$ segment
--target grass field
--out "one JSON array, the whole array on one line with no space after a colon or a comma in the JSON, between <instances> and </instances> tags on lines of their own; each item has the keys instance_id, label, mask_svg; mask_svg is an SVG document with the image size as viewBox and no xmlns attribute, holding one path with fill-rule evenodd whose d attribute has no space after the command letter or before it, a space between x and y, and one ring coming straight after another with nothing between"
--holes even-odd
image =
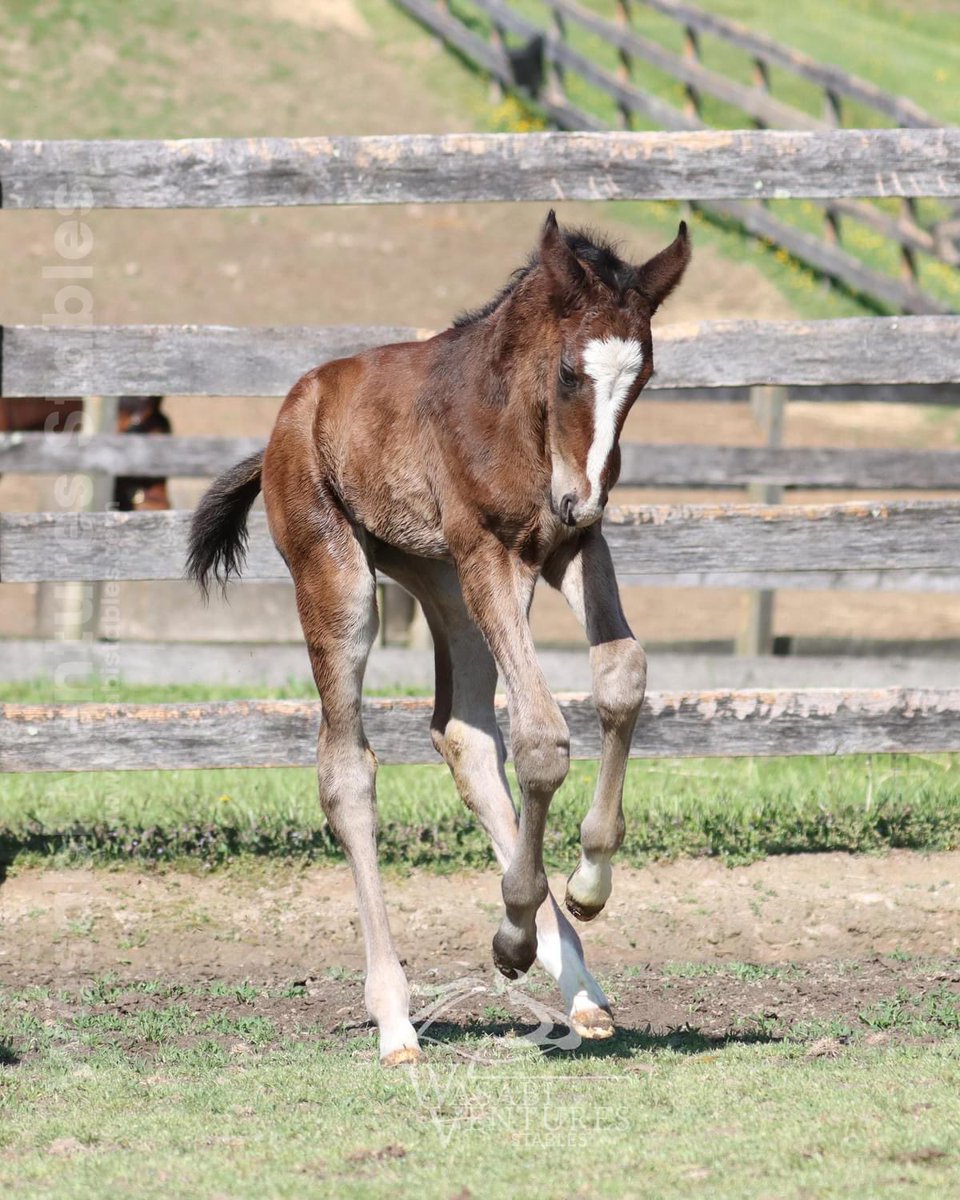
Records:
<instances>
[{"instance_id":1,"label":"grass field","mask_svg":"<svg viewBox=\"0 0 960 1200\"><path fill-rule=\"evenodd\" d=\"M778 1035L752 1021L713 1038L688 1025L660 1032L626 1032L608 1044L551 1050L527 1023L508 1036L509 995L466 1026L455 1020L433 1028L424 1066L393 1072L378 1071L370 1031L338 1025L331 1004L344 986L328 981L311 1003L300 987L120 985L104 978L78 990L27 989L5 995L0 1086L0 1183L17 1195L93 1198L128 1196L235 1197L367 1196L468 1197L746 1197L948 1196L960 1189L960 1054L956 1043L957 993L934 987L918 999L915 982L932 964L896 964L908 982L891 1001L864 1005L851 1021L808 1022ZM674 964L674 983L683 982L683 964Z\"/></svg>"}]
</instances>

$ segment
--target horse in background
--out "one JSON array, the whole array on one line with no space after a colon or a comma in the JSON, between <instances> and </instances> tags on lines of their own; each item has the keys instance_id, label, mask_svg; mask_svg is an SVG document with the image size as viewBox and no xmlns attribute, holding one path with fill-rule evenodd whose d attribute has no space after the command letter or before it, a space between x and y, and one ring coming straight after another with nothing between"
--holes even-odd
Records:
<instances>
[{"instance_id":1,"label":"horse in background","mask_svg":"<svg viewBox=\"0 0 960 1200\"><path fill-rule=\"evenodd\" d=\"M40 397L24 398L0 398L0 432L76 433L82 428L83 401L80 397L55 400ZM165 477L118 476L114 480L114 489L111 507L118 511L168 510L171 506ZM162 410L163 396L120 396L119 400L116 431L120 433L169 435L172 431L170 421Z\"/></svg>"},{"instance_id":2,"label":"horse in background","mask_svg":"<svg viewBox=\"0 0 960 1200\"><path fill-rule=\"evenodd\" d=\"M551 211L533 256L489 303L428 341L385 346L314 368L295 384L280 411L267 448L228 471L213 484L194 513L187 570L202 588L239 572L245 550L247 513L262 488L271 534L293 577L299 613L322 706L317 757L320 803L353 868L366 953L365 1001L379 1028L381 1063L388 1065L418 1060L418 1036L409 1018L409 987L391 935L377 862L375 781L377 761L363 730L361 696L366 660L377 634L376 571L389 575L420 600L435 643L436 688L431 734L465 802L490 835L501 868L505 914L493 941L493 962L510 979L539 962L560 986L568 1022L581 1037L608 1038L614 1030L608 999L586 966L579 937L549 892L542 854L548 808L569 767L569 728L538 664L528 615L538 577L561 591L586 631L602 748L594 798L581 826L581 857L566 886L566 908L580 921L599 914L611 893L611 859L625 836L622 795L631 738L645 689L646 659L625 618L600 520L620 470L619 438L629 410L654 370L651 318L680 281L691 255L684 223L673 243L640 267L628 263L604 239L582 231L561 231ZM506 683L513 757L523 805L517 815L504 769L506 756L493 705L499 669Z\"/></svg>"}]
</instances>

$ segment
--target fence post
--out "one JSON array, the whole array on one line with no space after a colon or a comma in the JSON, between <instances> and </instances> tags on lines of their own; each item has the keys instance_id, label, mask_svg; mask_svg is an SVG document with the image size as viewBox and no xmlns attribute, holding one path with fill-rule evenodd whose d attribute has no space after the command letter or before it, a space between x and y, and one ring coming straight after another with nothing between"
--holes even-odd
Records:
<instances>
[{"instance_id":1,"label":"fence post","mask_svg":"<svg viewBox=\"0 0 960 1200\"><path fill-rule=\"evenodd\" d=\"M770 93L770 84L769 65L767 61L760 57L754 57L753 62L753 78L755 87L768 94ZM755 117L753 121L756 128L766 128L766 124L760 117Z\"/></svg>"},{"instance_id":2,"label":"fence post","mask_svg":"<svg viewBox=\"0 0 960 1200\"><path fill-rule=\"evenodd\" d=\"M823 119L830 128L843 128L843 100L841 95L827 87L824 92ZM827 243L833 245L839 245L841 240L841 227L839 213L828 202L824 207L824 233Z\"/></svg>"},{"instance_id":3,"label":"fence post","mask_svg":"<svg viewBox=\"0 0 960 1200\"><path fill-rule=\"evenodd\" d=\"M693 26L685 26L682 53L684 58L697 63L701 62L699 35L698 31ZM686 84L685 89L686 101L684 107L685 115L701 118L702 101L700 93L692 84Z\"/></svg>"},{"instance_id":4,"label":"fence post","mask_svg":"<svg viewBox=\"0 0 960 1200\"><path fill-rule=\"evenodd\" d=\"M747 621L736 640L736 654L753 657L770 654L773 647L773 620L775 591L758 589L750 592ZM769 447L777 447L782 444L784 411L788 389L781 387L763 386L752 388L750 396L751 409ZM748 497L752 502L770 504L780 503L783 488L778 484L749 484Z\"/></svg>"},{"instance_id":5,"label":"fence post","mask_svg":"<svg viewBox=\"0 0 960 1200\"><path fill-rule=\"evenodd\" d=\"M85 401L85 413L90 413L89 430L93 434L115 433L118 426L119 396L88 397ZM114 494L114 476L104 472L91 473L91 498L89 506L90 511L106 511L112 506ZM92 590L89 628L82 631L94 640L100 636L101 616L104 582L95 582Z\"/></svg>"},{"instance_id":6,"label":"fence post","mask_svg":"<svg viewBox=\"0 0 960 1200\"><path fill-rule=\"evenodd\" d=\"M563 65L553 61L549 55L545 53L546 90L548 95L554 102L562 104L566 101L565 74ZM560 43L565 44L567 40L567 27L563 15L557 10L551 7L550 12L557 39Z\"/></svg>"},{"instance_id":7,"label":"fence post","mask_svg":"<svg viewBox=\"0 0 960 1200\"><path fill-rule=\"evenodd\" d=\"M913 248L901 242L900 247L900 259L901 277L913 284L917 284L919 280L916 256ZM903 197L900 204L902 217L916 225L920 223L918 219L918 209L916 199L911 197Z\"/></svg>"},{"instance_id":8,"label":"fence post","mask_svg":"<svg viewBox=\"0 0 960 1200\"><path fill-rule=\"evenodd\" d=\"M37 635L64 641L95 639L98 635L102 584L62 583L47 583L38 585L36 615ZM82 431L86 434L114 433L117 427L118 397L84 397ZM88 499L82 506L82 511L103 511L109 508L113 495L113 476L97 472L84 475L88 483Z\"/></svg>"},{"instance_id":9,"label":"fence post","mask_svg":"<svg viewBox=\"0 0 960 1200\"><path fill-rule=\"evenodd\" d=\"M496 50L506 54L504 30L492 19L489 37L489 44ZM491 75L489 83L490 103L496 105L504 100L506 93L503 85L499 79Z\"/></svg>"},{"instance_id":10,"label":"fence post","mask_svg":"<svg viewBox=\"0 0 960 1200\"><path fill-rule=\"evenodd\" d=\"M421 607L411 595L398 584L388 580L378 586L380 614L380 641L382 645L404 646L415 649L428 649L432 644L429 629Z\"/></svg>"},{"instance_id":11,"label":"fence post","mask_svg":"<svg viewBox=\"0 0 960 1200\"><path fill-rule=\"evenodd\" d=\"M618 51L619 65L617 71L618 79L627 84L631 84L633 76L633 59L629 52L621 47ZM617 23L625 30L629 31L632 27L632 0L617 0L616 15ZM633 129L633 112L628 106L620 104L618 108L621 127L628 130Z\"/></svg>"}]
</instances>

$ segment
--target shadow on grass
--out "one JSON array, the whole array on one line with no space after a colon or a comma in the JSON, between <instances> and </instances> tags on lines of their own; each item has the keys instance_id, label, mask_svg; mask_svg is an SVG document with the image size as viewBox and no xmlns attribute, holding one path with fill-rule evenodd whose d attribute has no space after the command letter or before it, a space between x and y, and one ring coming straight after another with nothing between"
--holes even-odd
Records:
<instances>
[{"instance_id":1,"label":"shadow on grass","mask_svg":"<svg viewBox=\"0 0 960 1200\"><path fill-rule=\"evenodd\" d=\"M502 1022L463 1023L436 1021L420 1034L422 1043L433 1043L459 1049L464 1045L486 1037L530 1042L544 1055L556 1054L577 1059L608 1059L629 1058L640 1052L666 1052L691 1055L720 1050L733 1045L780 1044L784 1038L756 1031L745 1030L712 1036L695 1027L684 1025L656 1033L649 1025L643 1029L617 1029L612 1037L601 1040L582 1040L572 1046L566 1041L572 1032L565 1026L556 1026L544 1037L543 1026Z\"/></svg>"},{"instance_id":2,"label":"shadow on grass","mask_svg":"<svg viewBox=\"0 0 960 1200\"><path fill-rule=\"evenodd\" d=\"M11 1066L16 1066L22 1061L20 1055L15 1048L13 1042L5 1038L0 1038L0 1067Z\"/></svg>"}]
</instances>

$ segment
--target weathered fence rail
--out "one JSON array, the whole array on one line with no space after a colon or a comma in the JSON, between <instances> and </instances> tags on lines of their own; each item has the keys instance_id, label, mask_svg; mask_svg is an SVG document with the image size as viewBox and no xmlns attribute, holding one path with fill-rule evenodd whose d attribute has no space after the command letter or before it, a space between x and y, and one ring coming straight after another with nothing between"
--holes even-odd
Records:
<instances>
[{"instance_id":1,"label":"weathered fence rail","mask_svg":"<svg viewBox=\"0 0 960 1200\"><path fill-rule=\"evenodd\" d=\"M32 681L56 675L60 698L69 701L73 687L79 697L91 678L115 678L119 656L124 684L245 686L251 689L283 687L310 678L309 656L304 642L178 642L124 641L121 647L116 642L78 641L65 646L62 640L16 639L4 644L0 662L0 683ZM705 650L651 648L649 672L659 691L778 689L841 686L849 690L897 687L909 690L955 688L958 671L943 641L917 655L906 642L869 654L826 653L821 642L804 641L805 653L773 656L722 655ZM365 685L382 691L402 685L430 691L434 683L434 656L430 649L376 645L368 661ZM588 692L591 686L589 657L584 648L540 649L537 658L548 682L557 691Z\"/></svg>"},{"instance_id":2,"label":"weathered fence rail","mask_svg":"<svg viewBox=\"0 0 960 1200\"><path fill-rule=\"evenodd\" d=\"M295 138L193 139L174 141L0 141L0 204L7 209L63 208L66 196L88 208L191 208L428 202L684 199L692 200L867 197L960 197L960 128L826 131L554 132L516 134L462 134Z\"/></svg>"},{"instance_id":3,"label":"weathered fence rail","mask_svg":"<svg viewBox=\"0 0 960 1200\"><path fill-rule=\"evenodd\" d=\"M390 342L427 337L430 331L399 327L295 327L259 328L202 326L13 326L3 327L0 348L0 394L10 397L43 395L53 397L100 394L230 396L282 396L305 370L323 361ZM655 373L646 390L742 387L771 384L815 388L825 385L960 384L960 316L920 316L809 321L714 321L658 326L655 335Z\"/></svg>"},{"instance_id":4,"label":"weathered fence rail","mask_svg":"<svg viewBox=\"0 0 960 1200\"><path fill-rule=\"evenodd\" d=\"M0 771L58 771L307 766L314 765L320 706L316 702L250 701L179 705L78 705L74 706L0 705ZM649 693L632 742L631 755L647 757L809 754L951 750L956 748L960 706L960 690L894 689ZM363 723L383 763L418 763L437 759L428 735L432 701L416 699L366 700ZM576 757L597 757L601 737L592 703L582 695L562 695L558 698L571 733L571 753ZM498 718L506 726L505 704L500 700Z\"/></svg>"},{"instance_id":5,"label":"weathered fence rail","mask_svg":"<svg viewBox=\"0 0 960 1200\"><path fill-rule=\"evenodd\" d=\"M953 588L960 584L960 501L915 501L808 505L643 505L609 509L604 528L619 571L631 576L721 572L726 579L739 577L743 587L759 574L787 571L798 577L806 572L885 573L891 581L901 572L907 588L915 586L915 572L942 572ZM190 513L177 511L128 513L33 513L0 515L0 582L142 580L167 580L183 578ZM270 538L264 513L253 513L249 525L249 547L244 577L251 580L284 579L288 573Z\"/></svg>"},{"instance_id":6,"label":"weathered fence rail","mask_svg":"<svg viewBox=\"0 0 960 1200\"><path fill-rule=\"evenodd\" d=\"M895 490L960 489L960 451L754 447L675 444L621 443L622 466L620 487L681 487L687 489L727 489L762 483L776 484L788 489L862 489ZM171 477L213 477L265 446L266 439L253 437L175 436L133 438L123 435L26 434L0 434L0 472L25 474L101 472L108 475L141 475Z\"/></svg>"}]
</instances>

